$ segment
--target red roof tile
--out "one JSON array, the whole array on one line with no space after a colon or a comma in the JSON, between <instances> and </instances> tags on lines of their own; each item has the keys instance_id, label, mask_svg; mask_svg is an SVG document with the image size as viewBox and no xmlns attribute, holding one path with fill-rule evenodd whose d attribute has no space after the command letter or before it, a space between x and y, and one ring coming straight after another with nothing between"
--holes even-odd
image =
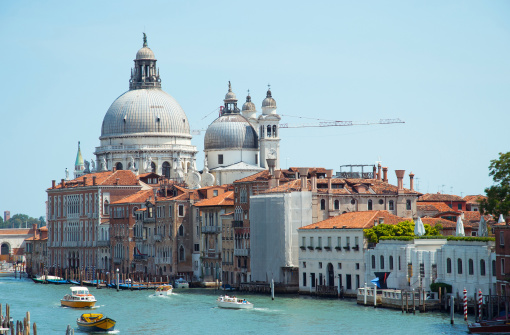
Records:
<instances>
[{"instance_id":1,"label":"red roof tile","mask_svg":"<svg viewBox=\"0 0 510 335\"><path fill-rule=\"evenodd\" d=\"M451 201L458 202L464 202L465 200L459 196L455 195L444 194L436 193L438 194L434 194L426 193L428 194L423 194L418 200L418 201L439 202Z\"/></svg>"},{"instance_id":2,"label":"red roof tile","mask_svg":"<svg viewBox=\"0 0 510 335\"><path fill-rule=\"evenodd\" d=\"M153 190L141 190L136 193L119 200L111 203L112 205L117 204L140 203L143 203L149 199L150 197L154 198L154 194Z\"/></svg>"},{"instance_id":3,"label":"red roof tile","mask_svg":"<svg viewBox=\"0 0 510 335\"><path fill-rule=\"evenodd\" d=\"M218 196L208 199L206 199L195 204L196 207L201 207L222 206L234 206L234 192L232 191L228 191Z\"/></svg>"},{"instance_id":4,"label":"red roof tile","mask_svg":"<svg viewBox=\"0 0 510 335\"><path fill-rule=\"evenodd\" d=\"M406 219L392 214L387 211L362 211L360 212L352 212L346 213L300 228L301 229L334 229L332 228L365 229L370 228L374 226L374 221L379 221L379 218L384 218L384 224L398 224L398 223L406 220Z\"/></svg>"}]
</instances>

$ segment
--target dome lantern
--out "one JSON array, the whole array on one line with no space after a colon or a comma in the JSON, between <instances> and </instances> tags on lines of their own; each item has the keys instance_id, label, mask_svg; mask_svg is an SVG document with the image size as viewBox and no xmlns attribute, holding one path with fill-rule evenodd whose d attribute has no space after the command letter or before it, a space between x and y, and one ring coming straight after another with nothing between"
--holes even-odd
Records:
<instances>
[{"instance_id":1,"label":"dome lantern","mask_svg":"<svg viewBox=\"0 0 510 335\"><path fill-rule=\"evenodd\" d=\"M159 76L159 69L156 68L156 63L157 61L153 52L147 45L147 37L145 33L143 33L143 47L137 52L135 60L135 67L131 71L131 77L129 86L130 90L136 89L149 88L161 88L161 80Z\"/></svg>"},{"instance_id":2,"label":"dome lantern","mask_svg":"<svg viewBox=\"0 0 510 335\"><path fill-rule=\"evenodd\" d=\"M235 94L232 90L230 80L228 86L229 88L227 94L225 95L223 113L221 114L239 114L240 112L239 108L237 106L237 101L238 101Z\"/></svg>"},{"instance_id":3,"label":"dome lantern","mask_svg":"<svg viewBox=\"0 0 510 335\"><path fill-rule=\"evenodd\" d=\"M274 114L276 110L277 106L276 107L276 102L272 96L271 90L270 89L270 85L268 85L268 90L266 96L267 97L263 100L262 105L263 114Z\"/></svg>"}]
</instances>

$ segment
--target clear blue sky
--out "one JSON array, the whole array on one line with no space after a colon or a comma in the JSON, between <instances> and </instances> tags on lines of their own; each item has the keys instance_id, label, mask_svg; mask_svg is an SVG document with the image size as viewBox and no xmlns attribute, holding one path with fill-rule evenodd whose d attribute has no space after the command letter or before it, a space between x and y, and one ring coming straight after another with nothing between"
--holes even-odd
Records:
<instances>
[{"instance_id":1,"label":"clear blue sky","mask_svg":"<svg viewBox=\"0 0 510 335\"><path fill-rule=\"evenodd\" d=\"M130 72L136 52L142 45L142 31L147 33L149 45L158 59L163 89L178 100L194 129L205 129L217 114L206 115L222 104L229 80L242 105L248 88L259 112L269 82L280 114L334 120L369 120L398 117L407 123L381 126L281 129L281 166L320 166L337 170L341 164L372 164L379 159L390 169L390 182L396 183L394 169L405 169L407 174L414 171L421 192L445 192L465 195L482 193L492 182L488 175L488 163L501 152L510 151L508 135L510 93L510 1L437 1L142 1L5 1L0 5L1 81L0 209L37 217L45 214L46 189L51 186L51 180L64 178L64 169L74 170L77 142L81 141L84 158L90 160L99 141L102 120L111 103L127 89ZM192 138L199 151L198 168L203 167L203 135ZM314 121L284 116L281 122L300 123Z\"/></svg>"}]
</instances>

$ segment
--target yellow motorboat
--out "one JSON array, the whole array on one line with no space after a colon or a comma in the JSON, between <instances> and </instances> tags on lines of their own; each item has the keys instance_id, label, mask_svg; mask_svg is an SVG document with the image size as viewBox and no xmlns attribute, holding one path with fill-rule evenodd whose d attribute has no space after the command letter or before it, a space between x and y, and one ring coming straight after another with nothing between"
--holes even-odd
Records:
<instances>
[{"instance_id":1,"label":"yellow motorboat","mask_svg":"<svg viewBox=\"0 0 510 335\"><path fill-rule=\"evenodd\" d=\"M81 287L75 286L77 287L71 287L71 294L66 294L61 301L61 305L63 306L75 308L90 308L94 306L96 302L95 297L89 293L89 290L85 287Z\"/></svg>"},{"instance_id":2,"label":"yellow motorboat","mask_svg":"<svg viewBox=\"0 0 510 335\"><path fill-rule=\"evenodd\" d=\"M77 319L77 324L79 329L83 331L90 332L102 332L113 331L116 323L116 321L107 317L102 314L86 313L88 314L82 314L80 318Z\"/></svg>"}]
</instances>

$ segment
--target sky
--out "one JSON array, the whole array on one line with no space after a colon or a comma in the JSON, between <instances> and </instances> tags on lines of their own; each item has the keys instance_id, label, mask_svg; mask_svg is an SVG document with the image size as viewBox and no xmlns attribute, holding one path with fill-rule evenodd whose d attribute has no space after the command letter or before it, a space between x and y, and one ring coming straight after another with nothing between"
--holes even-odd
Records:
<instances>
[{"instance_id":1,"label":"sky","mask_svg":"<svg viewBox=\"0 0 510 335\"><path fill-rule=\"evenodd\" d=\"M142 32L147 33L148 45L155 53L164 90L178 101L187 115L192 129L205 129L217 116L216 109L223 104L229 79L242 107L248 88L259 113L269 83L284 124L318 123L324 120L359 121L400 118L404 124L282 129L280 148L281 167L302 166L339 170L340 165L381 163L389 168L389 182L396 184L395 169L406 170L405 186L409 186L407 173L415 173L416 187L421 193L480 194L493 183L488 174L489 161L510 150L507 139L510 97L510 1L257 1L3 1L0 5L0 61L2 65L0 87L1 134L0 139L0 212L22 213L37 217L45 215L46 190L52 181L64 178L66 168L73 172L78 140L85 160L90 160L99 142L102 120L111 103L128 89L129 74L137 51L142 47ZM203 134L194 136L192 142L198 148L197 168L203 168Z\"/></svg>"}]
</instances>

